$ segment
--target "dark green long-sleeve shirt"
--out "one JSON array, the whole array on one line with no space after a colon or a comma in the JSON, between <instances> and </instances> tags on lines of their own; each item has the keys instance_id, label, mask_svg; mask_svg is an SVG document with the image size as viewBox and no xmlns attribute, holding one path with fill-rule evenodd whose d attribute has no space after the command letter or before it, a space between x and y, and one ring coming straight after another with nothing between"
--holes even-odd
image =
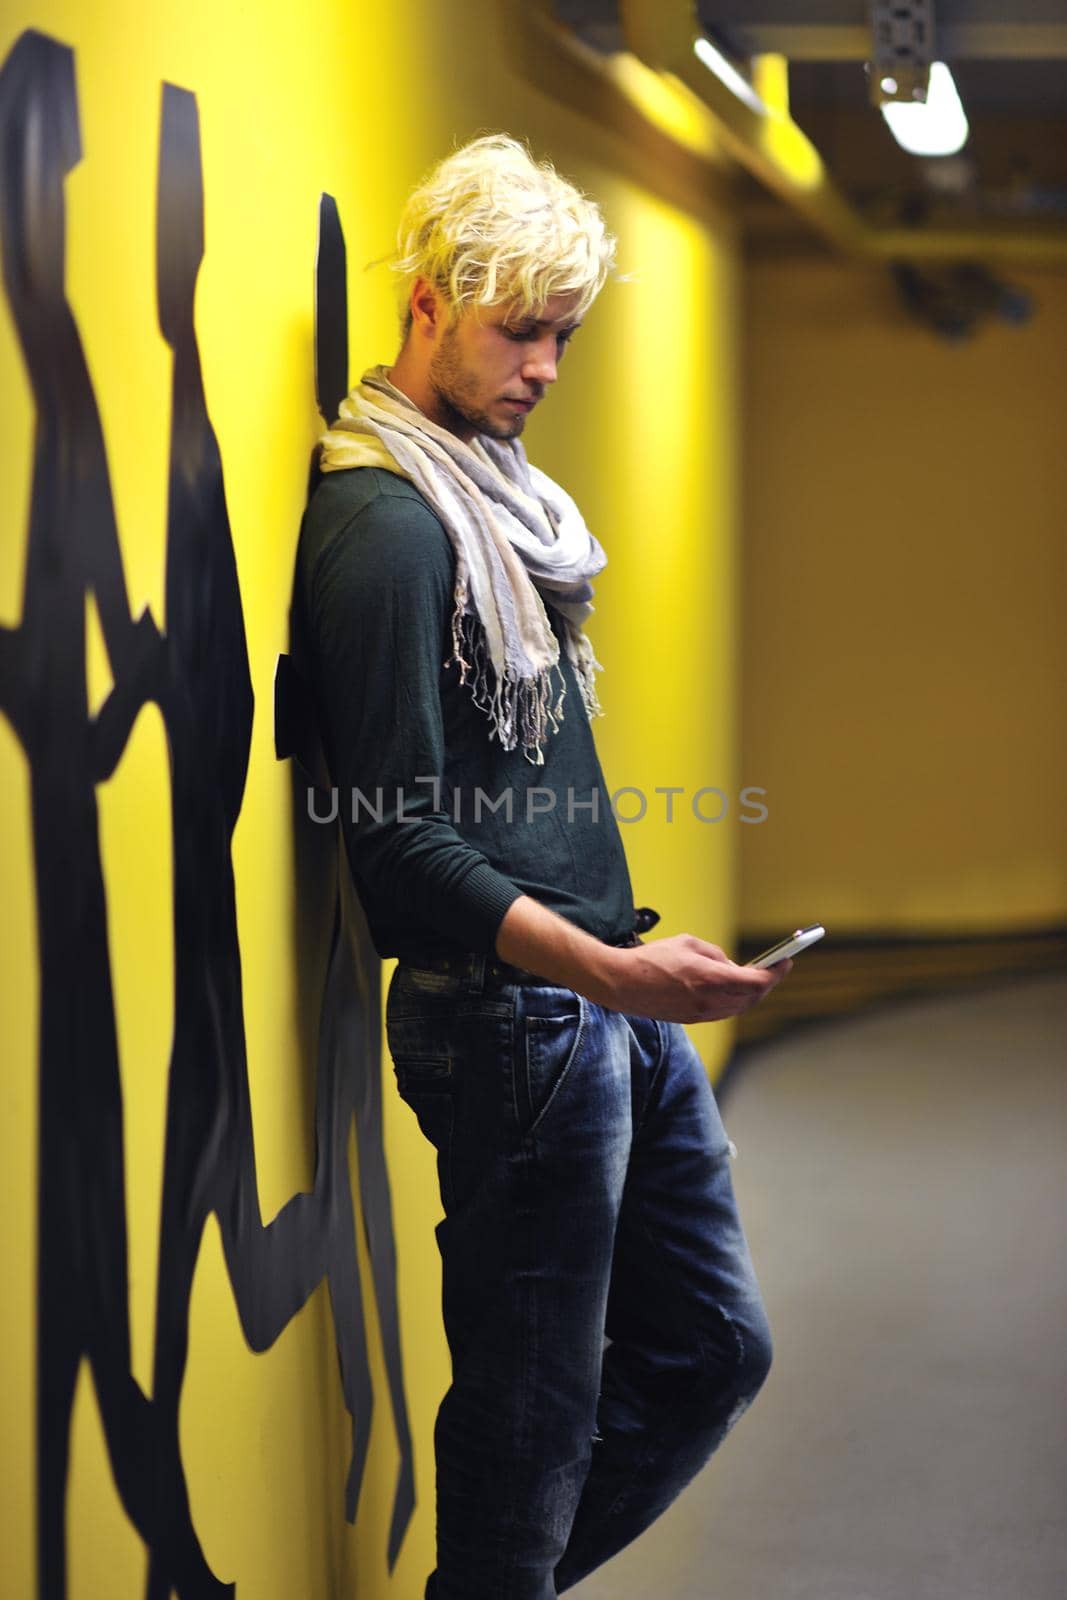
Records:
<instances>
[{"instance_id":1,"label":"dark green long-sleeve shirt","mask_svg":"<svg viewBox=\"0 0 1067 1600\"><path fill-rule=\"evenodd\" d=\"M566 690L562 726L547 739L543 767L502 749L454 665L450 666L455 556L445 530L425 499L406 479L379 469L361 468L324 475L312 495L301 530L297 603L303 606L312 685L351 869L379 955L413 959L426 952L491 951L503 915L518 895L526 893L598 938L621 941L634 927L634 909L625 857L573 668L560 647Z\"/></svg>"}]
</instances>

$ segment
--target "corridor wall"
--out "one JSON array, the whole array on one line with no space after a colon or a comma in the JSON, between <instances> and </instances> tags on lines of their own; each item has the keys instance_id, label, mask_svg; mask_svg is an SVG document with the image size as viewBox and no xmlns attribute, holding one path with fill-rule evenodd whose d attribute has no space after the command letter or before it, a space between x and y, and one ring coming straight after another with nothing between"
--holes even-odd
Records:
<instances>
[{"instance_id":1,"label":"corridor wall","mask_svg":"<svg viewBox=\"0 0 1067 1600\"><path fill-rule=\"evenodd\" d=\"M1042 932L1067 921L1067 754L1061 732L1067 664L1067 563L1063 533L1067 488L1059 375L1067 358L1067 276L1052 271L1023 274L1036 311L1025 327L989 320L966 343L950 345L904 313L887 273L808 254L755 259L746 270L745 323L742 743L745 780L765 784L773 826L743 839L741 921L746 930L774 930L819 917L834 934L957 935Z\"/></svg>"},{"instance_id":2,"label":"corridor wall","mask_svg":"<svg viewBox=\"0 0 1067 1600\"><path fill-rule=\"evenodd\" d=\"M67 176L44 196L4 197L6 296L0 296L0 478L6 489L0 560L0 869L5 917L0 982L5 1068L2 1345L2 1592L14 1595L236 1594L250 1600L418 1594L433 1557L432 1417L448 1379L433 1228L439 1214L431 1154L385 1073L381 1134L387 1189L368 1170L375 1148L324 1102L315 1064L333 901L302 902L293 825L302 790L275 753L272 705L316 416L313 293L320 194L335 197L348 248L349 377L396 353L396 316L385 256L405 192L448 147L493 127L523 136L599 199L620 239L620 269L568 355L562 383L527 436L531 455L573 492L610 554L590 632L603 669L598 740L610 788L619 790L636 898L663 913L661 930L731 940L737 839L734 405L738 301L734 225L712 176L611 114L597 94L560 103L560 64L515 4L470 3L460 30L446 9L407 1L372 9L326 0L311 14L277 0L258 5L11 0L1 24L5 182L54 149ZM168 1224L191 1252L188 1303L170 1289L160 1251L165 1169L176 1175ZM174 1070L191 981L201 983L204 1036L186 1040L185 1125L176 1122ZM376 1062L371 1045L342 1086L365 1136ZM173 260L156 251L162 169L189 228L172 232ZM286 1240L314 1241L320 1200L333 1242L329 1280ZM321 1185L327 1145L357 1223L353 1233ZM231 929L231 941L203 945L191 980L184 946L190 926ZM698 1042L713 1073L728 1053L729 1030L702 1028ZM352 1294L365 1317L368 1391L359 1385ZM161 287L173 269L190 294L188 319ZM353 1460L363 1469L353 1525L344 1516ZM41 1462L54 1493L39 1540ZM164 1303L177 1354L159 1364ZM185 1175L204 1170L221 1186L205 1197ZM190 519L217 542L181 546ZM232 1145L242 1164L239 1184L220 1155ZM401 1357L401 1393L390 1387L390 1351ZM395 1259L395 1308L382 1300ZM413 1463L413 1513L401 1492ZM233 1076L225 1101L213 1069Z\"/></svg>"}]
</instances>

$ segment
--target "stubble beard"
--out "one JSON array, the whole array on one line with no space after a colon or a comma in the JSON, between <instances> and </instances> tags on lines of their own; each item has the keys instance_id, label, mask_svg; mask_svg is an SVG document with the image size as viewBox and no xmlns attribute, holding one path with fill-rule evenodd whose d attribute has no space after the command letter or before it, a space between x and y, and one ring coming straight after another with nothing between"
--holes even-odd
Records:
<instances>
[{"instance_id":1,"label":"stubble beard","mask_svg":"<svg viewBox=\"0 0 1067 1600\"><path fill-rule=\"evenodd\" d=\"M463 366L453 329L449 327L432 359L429 371L429 381L448 419L446 425L455 432L457 424L499 440L510 440L522 433L526 418L520 411L508 424L495 421L477 404L478 380L472 372Z\"/></svg>"}]
</instances>

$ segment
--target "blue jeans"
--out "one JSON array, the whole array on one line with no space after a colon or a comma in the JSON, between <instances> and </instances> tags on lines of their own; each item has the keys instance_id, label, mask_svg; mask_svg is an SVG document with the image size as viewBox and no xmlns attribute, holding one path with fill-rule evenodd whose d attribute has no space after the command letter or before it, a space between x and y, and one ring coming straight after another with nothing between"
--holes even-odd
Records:
<instances>
[{"instance_id":1,"label":"blue jeans","mask_svg":"<svg viewBox=\"0 0 1067 1600\"><path fill-rule=\"evenodd\" d=\"M681 1026L613 1012L484 956L397 967L388 998L387 1029L399 1090L435 1148L444 1216L436 1231L443 1266L443 1314L453 1376L436 1418L437 1566L425 1592L435 1600L551 1600L640 1535L702 1467L759 1390L772 1360L768 1325L733 1195L727 1138L702 1062Z\"/></svg>"}]
</instances>

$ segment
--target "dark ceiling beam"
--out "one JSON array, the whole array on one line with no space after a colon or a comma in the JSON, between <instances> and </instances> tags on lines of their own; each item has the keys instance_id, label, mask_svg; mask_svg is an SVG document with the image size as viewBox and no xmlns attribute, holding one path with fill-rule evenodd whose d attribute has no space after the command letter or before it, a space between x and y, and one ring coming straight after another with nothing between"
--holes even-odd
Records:
<instances>
[{"instance_id":1,"label":"dark ceiling beam","mask_svg":"<svg viewBox=\"0 0 1067 1600\"><path fill-rule=\"evenodd\" d=\"M870 31L866 26L769 22L735 24L716 30L727 37L738 55L782 54L792 61L867 60L870 55ZM1032 22L976 23L938 26L936 37L939 56L951 62L968 59L1067 59L1067 23Z\"/></svg>"},{"instance_id":2,"label":"dark ceiling beam","mask_svg":"<svg viewBox=\"0 0 1067 1600\"><path fill-rule=\"evenodd\" d=\"M836 185L816 147L789 114L784 57L767 56L756 76L758 100L738 95L698 60L693 48L700 29L693 0L620 0L620 14L630 51L654 71L673 74L706 105L725 150L766 188L777 195L838 250L862 259L890 261L1010 259L1062 263L1067 259L1067 227L1035 227L1026 225L937 228L922 226L885 227L872 224Z\"/></svg>"}]
</instances>

